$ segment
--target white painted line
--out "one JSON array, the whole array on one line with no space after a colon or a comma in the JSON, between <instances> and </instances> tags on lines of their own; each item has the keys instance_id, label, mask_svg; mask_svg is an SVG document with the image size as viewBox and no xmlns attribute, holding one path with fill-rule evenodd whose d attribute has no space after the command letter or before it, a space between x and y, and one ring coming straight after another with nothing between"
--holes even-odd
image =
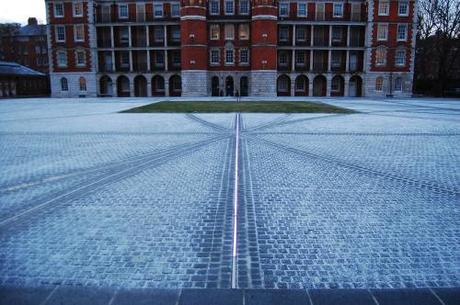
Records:
<instances>
[{"instance_id":1,"label":"white painted line","mask_svg":"<svg viewBox=\"0 0 460 305\"><path fill-rule=\"evenodd\" d=\"M240 114L238 113L236 114L235 133L235 149L234 172L234 180L233 203L233 234L232 239L233 243L232 250L232 289L238 288L237 285L237 248L238 216L238 190L239 180L238 182L239 174L239 153L240 131Z\"/></svg>"}]
</instances>

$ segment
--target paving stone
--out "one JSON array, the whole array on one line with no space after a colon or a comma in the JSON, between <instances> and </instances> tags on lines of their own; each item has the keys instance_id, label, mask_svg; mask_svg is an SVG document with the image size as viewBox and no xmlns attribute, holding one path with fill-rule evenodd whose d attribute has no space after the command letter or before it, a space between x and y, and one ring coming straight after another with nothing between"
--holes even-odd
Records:
<instances>
[{"instance_id":1,"label":"paving stone","mask_svg":"<svg viewBox=\"0 0 460 305\"><path fill-rule=\"evenodd\" d=\"M179 305L201 305L205 304L210 305L243 305L243 290L236 290L208 289L204 290L196 289L183 289L180 298Z\"/></svg>"},{"instance_id":2,"label":"paving stone","mask_svg":"<svg viewBox=\"0 0 460 305\"><path fill-rule=\"evenodd\" d=\"M327 289L317 290L315 289L308 292L313 304L318 305L376 305L371 295L368 290L360 289L356 289L352 290L348 289Z\"/></svg>"},{"instance_id":3,"label":"paving stone","mask_svg":"<svg viewBox=\"0 0 460 305\"><path fill-rule=\"evenodd\" d=\"M281 304L286 305L311 305L310 301L305 290L295 290L291 289L287 290L271 290L273 289L261 290L254 289L252 290L245 290L245 305L277 305Z\"/></svg>"},{"instance_id":4,"label":"paving stone","mask_svg":"<svg viewBox=\"0 0 460 305\"><path fill-rule=\"evenodd\" d=\"M129 290L121 290L117 291L116 295L111 305L176 305L178 301L180 293L180 290L168 289L133 289Z\"/></svg>"}]
</instances>

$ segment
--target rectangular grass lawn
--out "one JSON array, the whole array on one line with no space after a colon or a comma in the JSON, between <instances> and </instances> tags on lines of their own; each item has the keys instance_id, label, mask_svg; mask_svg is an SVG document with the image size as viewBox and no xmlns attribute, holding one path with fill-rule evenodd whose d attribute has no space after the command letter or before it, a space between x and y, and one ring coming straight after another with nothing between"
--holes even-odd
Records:
<instances>
[{"instance_id":1,"label":"rectangular grass lawn","mask_svg":"<svg viewBox=\"0 0 460 305\"><path fill-rule=\"evenodd\" d=\"M258 102L248 101L242 102L220 101L164 101L122 111L124 113L211 113L227 113L231 112L252 113L355 113L356 111L323 103L296 101L264 101Z\"/></svg>"}]
</instances>

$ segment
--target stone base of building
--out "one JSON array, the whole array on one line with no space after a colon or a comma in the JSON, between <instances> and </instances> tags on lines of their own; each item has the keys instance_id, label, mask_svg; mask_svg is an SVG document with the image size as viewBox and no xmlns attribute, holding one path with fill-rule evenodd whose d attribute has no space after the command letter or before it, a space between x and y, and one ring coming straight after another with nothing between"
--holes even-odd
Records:
<instances>
[{"instance_id":1,"label":"stone base of building","mask_svg":"<svg viewBox=\"0 0 460 305\"><path fill-rule=\"evenodd\" d=\"M92 72L80 73L82 72L74 73L67 72L65 73L50 73L51 93L51 97L97 97L97 82L96 73ZM67 86L64 84L67 83Z\"/></svg>"},{"instance_id":2,"label":"stone base of building","mask_svg":"<svg viewBox=\"0 0 460 305\"><path fill-rule=\"evenodd\" d=\"M266 71L252 71L251 75L250 96L277 96L277 70L268 70Z\"/></svg>"},{"instance_id":3,"label":"stone base of building","mask_svg":"<svg viewBox=\"0 0 460 305\"><path fill-rule=\"evenodd\" d=\"M398 97L409 97L412 95L413 79L413 73L407 72L368 72L363 75L364 79L364 90L365 96L372 97L385 97L389 96ZM379 78L383 79L381 90L377 84ZM399 78L401 81L401 87L397 83L399 82Z\"/></svg>"},{"instance_id":4,"label":"stone base of building","mask_svg":"<svg viewBox=\"0 0 460 305\"><path fill-rule=\"evenodd\" d=\"M196 71L192 70L184 70L181 72L182 82L182 96L208 96L208 72L199 70Z\"/></svg>"}]
</instances>

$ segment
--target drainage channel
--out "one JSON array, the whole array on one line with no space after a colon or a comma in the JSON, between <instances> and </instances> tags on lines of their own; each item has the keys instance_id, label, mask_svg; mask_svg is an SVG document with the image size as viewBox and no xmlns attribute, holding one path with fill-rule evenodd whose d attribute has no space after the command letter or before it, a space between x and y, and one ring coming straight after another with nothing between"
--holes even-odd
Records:
<instances>
[{"instance_id":1,"label":"drainage channel","mask_svg":"<svg viewBox=\"0 0 460 305\"><path fill-rule=\"evenodd\" d=\"M235 148L234 171L234 177L233 200L233 216L232 225L233 229L232 236L232 275L231 288L234 289L238 288L237 277L237 244L238 222L238 198L239 176L239 156L240 134L240 113L237 113L235 119Z\"/></svg>"}]
</instances>

